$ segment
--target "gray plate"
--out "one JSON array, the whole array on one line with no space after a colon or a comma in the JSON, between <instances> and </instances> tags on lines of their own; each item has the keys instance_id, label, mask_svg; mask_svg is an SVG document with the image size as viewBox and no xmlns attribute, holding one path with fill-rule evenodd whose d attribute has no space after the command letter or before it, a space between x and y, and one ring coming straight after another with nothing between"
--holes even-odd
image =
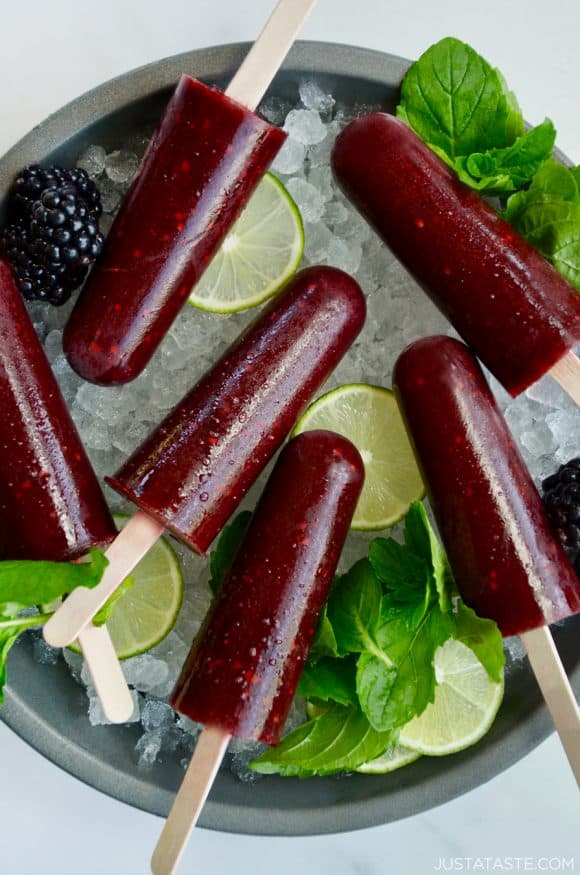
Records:
<instances>
[{"instance_id":1,"label":"gray plate","mask_svg":"<svg viewBox=\"0 0 580 875\"><path fill-rule=\"evenodd\" d=\"M251 786L242 784L226 771L220 772L201 820L203 827L238 833L281 835L316 834L363 828L410 816L447 801L483 783L524 756L550 732L550 723L529 668L523 664L510 679L502 708L492 730L477 747L446 758L424 758L390 775L300 780L268 777ZM91 727L86 717L87 699L62 662L54 668L41 668L33 661L30 643L25 641L15 647L10 658L10 683L2 718L27 742L61 767L96 788L134 806L155 814L166 815L183 774L178 762L169 760L144 773L137 768L134 747L140 732L134 727ZM45 161L66 164L75 159L85 146L96 142L112 149L134 130L152 127L181 71L224 86L248 49L246 43L200 50L160 61L104 84L65 107L33 130L0 161L0 196L3 200L13 177L27 162ZM409 63L400 58L348 46L299 42L272 86L272 93L295 100L300 79L313 75L343 102L380 103L387 109L394 109L400 81ZM556 631L557 644L574 683L576 693L580 695L580 656L577 645L580 620L579 616Z\"/></svg>"}]
</instances>

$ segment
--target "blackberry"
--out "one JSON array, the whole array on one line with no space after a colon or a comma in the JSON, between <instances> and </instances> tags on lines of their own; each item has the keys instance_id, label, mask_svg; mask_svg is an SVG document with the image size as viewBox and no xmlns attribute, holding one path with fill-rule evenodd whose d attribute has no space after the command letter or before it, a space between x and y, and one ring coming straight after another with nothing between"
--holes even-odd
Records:
<instances>
[{"instance_id":1,"label":"blackberry","mask_svg":"<svg viewBox=\"0 0 580 875\"><path fill-rule=\"evenodd\" d=\"M45 190L51 188L60 188L68 184L73 185L78 193L92 212L98 217L102 212L100 196L96 186L83 169L71 169L54 166L44 168L38 165L28 165L18 176L12 186L9 202L9 215L14 219L30 219L34 204L38 201Z\"/></svg>"},{"instance_id":2,"label":"blackberry","mask_svg":"<svg viewBox=\"0 0 580 875\"><path fill-rule=\"evenodd\" d=\"M29 300L44 300L56 305L65 304L73 290L84 281L89 265L99 256L105 240L99 231L98 220L101 210L100 195L85 171L53 167L47 168L31 165L20 174L13 187L9 203L9 224L0 234L0 252L12 265L23 296Z\"/></svg>"},{"instance_id":3,"label":"blackberry","mask_svg":"<svg viewBox=\"0 0 580 875\"><path fill-rule=\"evenodd\" d=\"M578 576L580 577L580 456L562 465L558 470L543 481L542 486L544 503L551 526L565 550Z\"/></svg>"}]
</instances>

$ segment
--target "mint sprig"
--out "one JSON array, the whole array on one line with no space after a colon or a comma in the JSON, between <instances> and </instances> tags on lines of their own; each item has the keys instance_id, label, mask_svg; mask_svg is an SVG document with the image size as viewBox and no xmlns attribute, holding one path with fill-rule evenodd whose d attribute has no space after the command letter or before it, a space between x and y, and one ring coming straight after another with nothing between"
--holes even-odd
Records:
<instances>
[{"instance_id":1,"label":"mint sprig","mask_svg":"<svg viewBox=\"0 0 580 875\"><path fill-rule=\"evenodd\" d=\"M551 158L557 132L549 119L524 133L523 118L513 93L509 91L501 74L471 47L450 36L430 47L409 69L402 83L400 103L396 112L457 174L461 181L482 194L501 198L505 217L576 289L580 291L580 168L566 168Z\"/></svg>"},{"instance_id":2,"label":"mint sprig","mask_svg":"<svg viewBox=\"0 0 580 875\"><path fill-rule=\"evenodd\" d=\"M550 158L542 164L527 190L515 193L507 201L505 217L532 245L553 263L556 268L576 289L580 290L580 168L567 168Z\"/></svg>"},{"instance_id":3,"label":"mint sprig","mask_svg":"<svg viewBox=\"0 0 580 875\"><path fill-rule=\"evenodd\" d=\"M30 608L58 604L62 598L80 586L93 588L99 583L108 564L108 560L99 549L91 549L89 561L81 563L53 562L20 560L0 562L0 707L4 701L4 689L7 677L7 660L11 648L21 634L27 630L44 625L53 614L53 610L45 607L39 612L30 614ZM119 600L133 584L133 578L128 578L107 602L92 621L100 626L109 620Z\"/></svg>"}]
</instances>

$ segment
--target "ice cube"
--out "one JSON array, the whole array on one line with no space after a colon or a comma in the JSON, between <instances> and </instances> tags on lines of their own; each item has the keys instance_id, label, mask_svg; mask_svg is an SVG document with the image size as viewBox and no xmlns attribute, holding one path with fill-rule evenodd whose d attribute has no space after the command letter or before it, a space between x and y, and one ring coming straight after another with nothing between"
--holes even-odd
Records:
<instances>
[{"instance_id":1,"label":"ice cube","mask_svg":"<svg viewBox=\"0 0 580 875\"><path fill-rule=\"evenodd\" d=\"M122 665L124 675L127 682L136 689L142 692L148 692L166 680L168 673L168 667L166 663L146 653L124 661Z\"/></svg>"},{"instance_id":2,"label":"ice cube","mask_svg":"<svg viewBox=\"0 0 580 875\"><path fill-rule=\"evenodd\" d=\"M361 244L354 240L347 241L337 237L333 237L329 244L326 260L328 264L341 269L351 274L355 274L361 264L362 250Z\"/></svg>"},{"instance_id":3,"label":"ice cube","mask_svg":"<svg viewBox=\"0 0 580 875\"><path fill-rule=\"evenodd\" d=\"M310 80L303 80L299 86L299 92L302 103L305 107L318 113L326 119L329 118L335 105L336 101L331 95L326 93L317 82Z\"/></svg>"},{"instance_id":4,"label":"ice cube","mask_svg":"<svg viewBox=\"0 0 580 875\"><path fill-rule=\"evenodd\" d=\"M168 704L157 699L147 698L141 709L141 721L145 730L148 731L155 729L166 728L174 724L174 714L173 710Z\"/></svg>"},{"instance_id":5,"label":"ice cube","mask_svg":"<svg viewBox=\"0 0 580 875\"><path fill-rule=\"evenodd\" d=\"M115 150L106 156L105 161L105 168L106 174L111 181L115 183L122 184L129 182L133 177L137 169L139 162L138 156L125 150Z\"/></svg>"},{"instance_id":6,"label":"ice cube","mask_svg":"<svg viewBox=\"0 0 580 875\"><path fill-rule=\"evenodd\" d=\"M276 174L283 174L288 175L299 171L302 167L305 159L306 149L304 145L292 137L289 136L276 156L271 167L272 171Z\"/></svg>"},{"instance_id":7,"label":"ice cube","mask_svg":"<svg viewBox=\"0 0 580 875\"><path fill-rule=\"evenodd\" d=\"M77 160L77 167L85 170L89 176L93 179L101 175L105 168L106 151L102 146L96 145L90 145Z\"/></svg>"},{"instance_id":8,"label":"ice cube","mask_svg":"<svg viewBox=\"0 0 580 875\"><path fill-rule=\"evenodd\" d=\"M305 145L315 145L320 143L327 137L327 130L325 126L322 122L318 113L312 110L304 109L295 109L290 112L286 118L284 125L284 129L294 140Z\"/></svg>"},{"instance_id":9,"label":"ice cube","mask_svg":"<svg viewBox=\"0 0 580 875\"><path fill-rule=\"evenodd\" d=\"M155 729L143 734L137 743L135 749L138 755L138 766L142 768L149 768L154 764L161 749L162 743L162 733L161 729Z\"/></svg>"},{"instance_id":10,"label":"ice cube","mask_svg":"<svg viewBox=\"0 0 580 875\"><path fill-rule=\"evenodd\" d=\"M315 186L304 179L298 178L293 178L287 183L287 188L297 205L305 222L310 222L314 223L319 221L324 213L325 201L322 195Z\"/></svg>"},{"instance_id":11,"label":"ice cube","mask_svg":"<svg viewBox=\"0 0 580 875\"><path fill-rule=\"evenodd\" d=\"M262 751L266 749L265 745L253 742L245 742L240 747L234 746L234 752L230 759L230 768L233 774L241 781L245 783L252 783L260 779L264 776L257 772L249 769L249 765Z\"/></svg>"}]
</instances>

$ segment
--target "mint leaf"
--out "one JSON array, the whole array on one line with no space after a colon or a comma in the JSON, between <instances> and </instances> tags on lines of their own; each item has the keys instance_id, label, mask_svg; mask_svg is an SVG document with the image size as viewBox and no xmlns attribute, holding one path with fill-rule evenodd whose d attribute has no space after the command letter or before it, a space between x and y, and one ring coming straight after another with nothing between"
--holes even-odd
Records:
<instances>
[{"instance_id":1,"label":"mint leaf","mask_svg":"<svg viewBox=\"0 0 580 875\"><path fill-rule=\"evenodd\" d=\"M510 146L524 131L522 115L514 95L508 90L501 74L468 45L454 38L448 37L433 45L411 66L402 83L400 104L396 113L407 122L426 143L438 147L451 157Z\"/></svg>"},{"instance_id":2,"label":"mint leaf","mask_svg":"<svg viewBox=\"0 0 580 875\"><path fill-rule=\"evenodd\" d=\"M252 769L263 774L277 774L288 776L309 777L315 775L326 775L341 771L351 771L363 763L380 756L394 743L393 732L378 732L371 727L363 713L358 708L335 704L318 717L302 725L285 737L278 747L269 749L250 764Z\"/></svg>"},{"instance_id":3,"label":"mint leaf","mask_svg":"<svg viewBox=\"0 0 580 875\"><path fill-rule=\"evenodd\" d=\"M108 561L102 552L96 549L91 549L89 562L82 563L52 562L20 560L0 562L0 612L4 617L15 616L26 607L50 603L81 586L93 589L100 581Z\"/></svg>"},{"instance_id":4,"label":"mint leaf","mask_svg":"<svg viewBox=\"0 0 580 875\"><path fill-rule=\"evenodd\" d=\"M466 156L459 156L455 159L454 167L460 179L469 186L485 194L497 196L504 196L516 191L531 181L541 165L551 154L555 144L556 132L552 122L548 120L520 136L510 147L500 149L496 148L482 152L475 152Z\"/></svg>"},{"instance_id":5,"label":"mint leaf","mask_svg":"<svg viewBox=\"0 0 580 875\"><path fill-rule=\"evenodd\" d=\"M539 252L552 261L555 267L576 289L580 289L580 173L577 168L573 169L566 168L553 159L549 159L541 165L528 190L516 193L509 198L506 206L505 217Z\"/></svg>"},{"instance_id":6,"label":"mint leaf","mask_svg":"<svg viewBox=\"0 0 580 875\"><path fill-rule=\"evenodd\" d=\"M322 659L314 664L308 663L301 676L298 686L298 694L309 699L317 699L325 702L332 701L345 705L358 705L355 686L355 664L352 658L346 657L342 659L334 659L330 658Z\"/></svg>"},{"instance_id":7,"label":"mint leaf","mask_svg":"<svg viewBox=\"0 0 580 875\"><path fill-rule=\"evenodd\" d=\"M211 576L208 584L214 594L218 591L230 568L247 530L252 516L251 512L245 511L237 515L231 523L224 528L220 536L215 550L210 552L210 568Z\"/></svg>"},{"instance_id":8,"label":"mint leaf","mask_svg":"<svg viewBox=\"0 0 580 875\"><path fill-rule=\"evenodd\" d=\"M570 283L575 289L580 290L580 210L577 210L572 220L561 224L558 230L556 239L551 256L551 260L556 268Z\"/></svg>"},{"instance_id":9,"label":"mint leaf","mask_svg":"<svg viewBox=\"0 0 580 875\"><path fill-rule=\"evenodd\" d=\"M429 521L424 505L419 501L413 501L406 516L404 535L406 545L410 548L426 562L432 573L435 586L439 599L439 605L442 611L446 612L451 608L450 591L452 580L452 575L446 555Z\"/></svg>"},{"instance_id":10,"label":"mint leaf","mask_svg":"<svg viewBox=\"0 0 580 875\"><path fill-rule=\"evenodd\" d=\"M451 617L453 624L452 637L460 641L472 650L488 673L491 679L497 683L501 681L505 659L503 648L503 639L495 622L488 619L481 618L458 597Z\"/></svg>"},{"instance_id":11,"label":"mint leaf","mask_svg":"<svg viewBox=\"0 0 580 875\"><path fill-rule=\"evenodd\" d=\"M336 638L338 653L343 654L351 652L361 652L368 649L376 649L374 634L379 621L382 590L368 559L360 559L347 574L339 578L332 591L328 604L328 615Z\"/></svg>"},{"instance_id":12,"label":"mint leaf","mask_svg":"<svg viewBox=\"0 0 580 875\"><path fill-rule=\"evenodd\" d=\"M393 729L401 726L423 711L428 704L433 701L436 683L433 661L436 649L451 636L452 624L449 615L441 612L437 604L433 605L417 627L413 626L409 619L393 601L388 594L383 599L380 624L377 633L377 642L395 670L393 675L378 665L374 654L363 654L357 667L357 691L362 708L373 727L378 730Z\"/></svg>"},{"instance_id":13,"label":"mint leaf","mask_svg":"<svg viewBox=\"0 0 580 875\"><path fill-rule=\"evenodd\" d=\"M335 657L339 656L336 639L332 625L328 616L328 605L325 604L319 619L317 631L309 652L309 660L314 662L323 657Z\"/></svg>"},{"instance_id":14,"label":"mint leaf","mask_svg":"<svg viewBox=\"0 0 580 875\"><path fill-rule=\"evenodd\" d=\"M130 576L124 580L113 594L95 615L92 621L94 626L101 626L106 624L111 618L118 603L124 596L135 584L135 579Z\"/></svg>"},{"instance_id":15,"label":"mint leaf","mask_svg":"<svg viewBox=\"0 0 580 875\"><path fill-rule=\"evenodd\" d=\"M428 608L431 597L431 573L424 559L416 554L407 546L400 544L393 539L377 538L370 544L369 559L377 577L389 591L394 602L414 608L414 614L410 621L414 626L418 625Z\"/></svg>"}]
</instances>

